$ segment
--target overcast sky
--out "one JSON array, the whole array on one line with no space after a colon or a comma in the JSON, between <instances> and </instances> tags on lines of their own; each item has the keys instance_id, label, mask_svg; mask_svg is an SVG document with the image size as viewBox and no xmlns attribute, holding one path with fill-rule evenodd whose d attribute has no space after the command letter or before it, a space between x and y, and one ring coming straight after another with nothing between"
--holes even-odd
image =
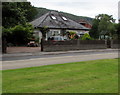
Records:
<instances>
[{"instance_id":1,"label":"overcast sky","mask_svg":"<svg viewBox=\"0 0 120 95\"><path fill-rule=\"evenodd\" d=\"M114 20L115 19L118 19L118 3L120 0L99 0L101 1L95 0L27 0L31 2L31 4L35 6L36 7L41 7L45 8L50 9L61 11L69 13L80 16L85 16L94 18L96 15L104 13L104 14L113 15Z\"/></svg>"}]
</instances>

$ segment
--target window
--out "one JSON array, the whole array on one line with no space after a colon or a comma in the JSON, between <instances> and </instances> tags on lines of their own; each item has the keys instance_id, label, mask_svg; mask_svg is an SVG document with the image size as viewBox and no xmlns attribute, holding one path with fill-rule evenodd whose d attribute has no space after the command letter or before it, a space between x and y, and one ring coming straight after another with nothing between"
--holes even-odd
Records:
<instances>
[{"instance_id":1,"label":"window","mask_svg":"<svg viewBox=\"0 0 120 95\"><path fill-rule=\"evenodd\" d=\"M67 18L65 17L61 17L64 19L62 20L67 20Z\"/></svg>"},{"instance_id":2,"label":"window","mask_svg":"<svg viewBox=\"0 0 120 95\"><path fill-rule=\"evenodd\" d=\"M60 35L60 31L53 31L53 35L57 36Z\"/></svg>"},{"instance_id":3,"label":"window","mask_svg":"<svg viewBox=\"0 0 120 95\"><path fill-rule=\"evenodd\" d=\"M56 17L55 16L51 16L53 20L54 19L55 21Z\"/></svg>"},{"instance_id":4,"label":"window","mask_svg":"<svg viewBox=\"0 0 120 95\"><path fill-rule=\"evenodd\" d=\"M51 36L56 36L60 35L60 30L51 30L49 34Z\"/></svg>"}]
</instances>

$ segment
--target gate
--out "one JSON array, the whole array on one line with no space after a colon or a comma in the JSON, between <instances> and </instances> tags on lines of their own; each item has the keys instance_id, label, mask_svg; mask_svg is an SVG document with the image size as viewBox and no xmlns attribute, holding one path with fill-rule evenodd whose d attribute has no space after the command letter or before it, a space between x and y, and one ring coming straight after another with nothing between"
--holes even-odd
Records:
<instances>
[{"instance_id":1,"label":"gate","mask_svg":"<svg viewBox=\"0 0 120 95\"><path fill-rule=\"evenodd\" d=\"M111 40L107 40L107 48L111 48Z\"/></svg>"}]
</instances>

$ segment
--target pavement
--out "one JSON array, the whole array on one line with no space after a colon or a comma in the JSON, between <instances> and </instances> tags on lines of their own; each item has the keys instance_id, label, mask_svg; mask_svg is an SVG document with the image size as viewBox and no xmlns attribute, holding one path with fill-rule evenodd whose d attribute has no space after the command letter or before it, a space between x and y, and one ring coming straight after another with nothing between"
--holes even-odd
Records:
<instances>
[{"instance_id":1,"label":"pavement","mask_svg":"<svg viewBox=\"0 0 120 95\"><path fill-rule=\"evenodd\" d=\"M23 56L29 56L42 55L56 55L60 54L73 53L79 53L92 52L101 52L108 51L106 52L113 51L119 51L119 49L95 49L93 50L79 50L67 51L63 51L49 52L37 52L33 53L35 52L31 53L12 53L2 54L2 57L15 57L18 56L16 57Z\"/></svg>"}]
</instances>

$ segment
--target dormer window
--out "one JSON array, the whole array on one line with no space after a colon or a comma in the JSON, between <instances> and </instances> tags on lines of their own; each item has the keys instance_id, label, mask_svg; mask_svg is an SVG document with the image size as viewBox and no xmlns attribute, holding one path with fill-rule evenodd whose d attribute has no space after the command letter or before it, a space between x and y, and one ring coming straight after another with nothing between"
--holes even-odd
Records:
<instances>
[{"instance_id":1,"label":"dormer window","mask_svg":"<svg viewBox=\"0 0 120 95\"><path fill-rule=\"evenodd\" d=\"M56 17L55 16L51 16L52 18L52 19L56 20Z\"/></svg>"},{"instance_id":2,"label":"dormer window","mask_svg":"<svg viewBox=\"0 0 120 95\"><path fill-rule=\"evenodd\" d=\"M66 17L62 17L64 21L65 20L66 22L67 18Z\"/></svg>"}]
</instances>

